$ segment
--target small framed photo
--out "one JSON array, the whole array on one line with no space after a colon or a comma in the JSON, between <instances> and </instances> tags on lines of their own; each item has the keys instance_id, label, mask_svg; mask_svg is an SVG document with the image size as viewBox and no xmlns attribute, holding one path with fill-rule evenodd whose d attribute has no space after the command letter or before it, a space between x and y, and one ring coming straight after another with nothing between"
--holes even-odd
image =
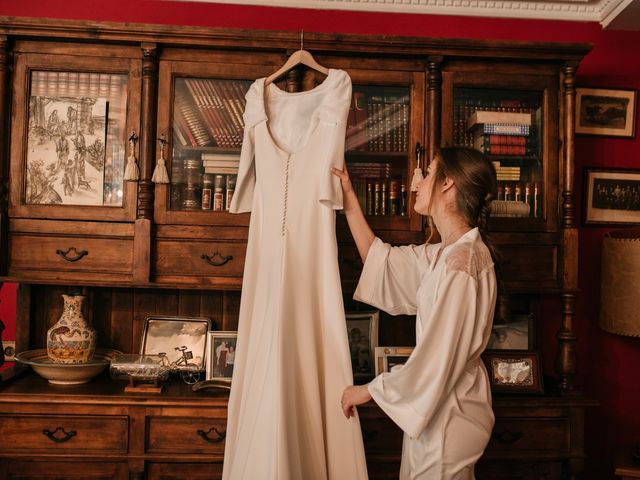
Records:
<instances>
[{"instance_id":1,"label":"small framed photo","mask_svg":"<svg viewBox=\"0 0 640 480\"><path fill-rule=\"evenodd\" d=\"M543 393L543 384L541 368L538 352L534 351L492 350L486 350L482 356L487 369L491 386L494 391L534 393Z\"/></svg>"},{"instance_id":2,"label":"small framed photo","mask_svg":"<svg viewBox=\"0 0 640 480\"><path fill-rule=\"evenodd\" d=\"M383 346L375 348L375 372L376 376L382 373L395 371L401 368L406 362L413 351L414 347L404 347Z\"/></svg>"},{"instance_id":3,"label":"small framed photo","mask_svg":"<svg viewBox=\"0 0 640 480\"><path fill-rule=\"evenodd\" d=\"M231 382L235 360L237 337L237 331L210 331L209 336L206 373L206 380L216 380L220 381Z\"/></svg>"},{"instance_id":4,"label":"small framed photo","mask_svg":"<svg viewBox=\"0 0 640 480\"><path fill-rule=\"evenodd\" d=\"M211 328L212 322L210 318L202 317L182 317L150 316L145 319L140 351L141 355L165 355L172 369L183 371L205 370L205 358L207 347L207 333Z\"/></svg>"},{"instance_id":5,"label":"small framed photo","mask_svg":"<svg viewBox=\"0 0 640 480\"><path fill-rule=\"evenodd\" d=\"M346 318L349 346L354 380L367 380L373 378L375 373L374 362L374 351L378 344L378 331L379 311L361 312L346 313Z\"/></svg>"},{"instance_id":6,"label":"small framed photo","mask_svg":"<svg viewBox=\"0 0 640 480\"><path fill-rule=\"evenodd\" d=\"M637 96L635 90L620 89L576 88L576 120L575 130L576 134L599 135L631 138L635 137L635 125Z\"/></svg>"},{"instance_id":7,"label":"small framed photo","mask_svg":"<svg viewBox=\"0 0 640 480\"><path fill-rule=\"evenodd\" d=\"M640 224L640 170L630 169L611 169L585 168L584 206L584 225L635 225Z\"/></svg>"},{"instance_id":8,"label":"small framed photo","mask_svg":"<svg viewBox=\"0 0 640 480\"><path fill-rule=\"evenodd\" d=\"M487 349L507 350L531 350L535 348L534 321L534 314L514 314L507 322L494 322L489 340L487 345Z\"/></svg>"}]
</instances>

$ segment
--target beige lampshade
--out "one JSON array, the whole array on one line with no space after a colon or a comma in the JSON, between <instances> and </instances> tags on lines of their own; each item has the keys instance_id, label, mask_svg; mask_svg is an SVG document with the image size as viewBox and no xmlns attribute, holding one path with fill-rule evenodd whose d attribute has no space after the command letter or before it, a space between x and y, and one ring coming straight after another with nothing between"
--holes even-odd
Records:
<instances>
[{"instance_id":1,"label":"beige lampshade","mask_svg":"<svg viewBox=\"0 0 640 480\"><path fill-rule=\"evenodd\" d=\"M640 336L640 229L631 229L607 233L603 240L602 255L600 326L603 330L620 335L633 336Z\"/></svg>"}]
</instances>

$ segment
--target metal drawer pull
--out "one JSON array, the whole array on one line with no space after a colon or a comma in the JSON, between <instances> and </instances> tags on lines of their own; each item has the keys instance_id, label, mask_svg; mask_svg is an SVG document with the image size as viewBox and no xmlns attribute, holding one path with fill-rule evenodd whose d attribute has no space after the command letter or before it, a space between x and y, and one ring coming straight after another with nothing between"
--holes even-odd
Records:
<instances>
[{"instance_id":1,"label":"metal drawer pull","mask_svg":"<svg viewBox=\"0 0 640 480\"><path fill-rule=\"evenodd\" d=\"M85 256L89 254L89 252L85 250L79 251L74 247L70 247L66 252L60 249L56 250L56 254L61 256L65 260L69 262L75 262L79 260ZM69 257L68 255L71 251L75 252L75 257Z\"/></svg>"},{"instance_id":2,"label":"metal drawer pull","mask_svg":"<svg viewBox=\"0 0 640 480\"><path fill-rule=\"evenodd\" d=\"M43 429L42 433L54 442L59 443L63 443L70 440L72 438L77 435L77 432L72 430L66 432L63 427L58 427L52 432L46 429ZM58 438L56 435L57 432L61 432L63 436Z\"/></svg>"},{"instance_id":3,"label":"metal drawer pull","mask_svg":"<svg viewBox=\"0 0 640 480\"><path fill-rule=\"evenodd\" d=\"M216 427L212 427L206 432L202 430L197 430L197 434L209 443L218 443L224 440L226 436L226 431L222 432L218 431ZM212 431L217 434L217 438L210 438L209 435Z\"/></svg>"},{"instance_id":4,"label":"metal drawer pull","mask_svg":"<svg viewBox=\"0 0 640 480\"><path fill-rule=\"evenodd\" d=\"M218 252L214 252L211 256L204 254L201 255L201 258L211 265L216 267L224 265L233 259L233 255L223 256ZM222 261L213 260L216 256L222 259Z\"/></svg>"},{"instance_id":5,"label":"metal drawer pull","mask_svg":"<svg viewBox=\"0 0 640 480\"><path fill-rule=\"evenodd\" d=\"M500 433L496 432L492 432L492 437L496 439L499 442L505 444L513 444L523 437L523 432L511 432L510 430L506 430Z\"/></svg>"}]
</instances>

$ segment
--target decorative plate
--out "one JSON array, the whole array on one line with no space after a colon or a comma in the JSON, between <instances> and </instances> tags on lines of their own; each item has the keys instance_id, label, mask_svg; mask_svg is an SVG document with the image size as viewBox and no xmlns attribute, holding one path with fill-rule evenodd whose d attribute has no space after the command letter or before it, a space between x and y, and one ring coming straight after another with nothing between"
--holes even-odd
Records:
<instances>
[{"instance_id":1,"label":"decorative plate","mask_svg":"<svg viewBox=\"0 0 640 480\"><path fill-rule=\"evenodd\" d=\"M64 385L72 385L85 383L100 373L109 365L112 358L121 352L110 349L102 349L98 348L95 352L93 358L89 361L85 363L69 364L55 363L48 357L46 349L39 349L20 352L15 355L15 360L31 366L35 372L53 384Z\"/></svg>"}]
</instances>

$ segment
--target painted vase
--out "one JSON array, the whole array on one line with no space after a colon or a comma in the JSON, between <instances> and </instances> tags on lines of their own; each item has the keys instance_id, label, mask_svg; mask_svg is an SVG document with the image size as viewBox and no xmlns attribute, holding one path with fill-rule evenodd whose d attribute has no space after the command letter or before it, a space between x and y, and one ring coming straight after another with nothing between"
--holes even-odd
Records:
<instances>
[{"instance_id":1,"label":"painted vase","mask_svg":"<svg viewBox=\"0 0 640 480\"><path fill-rule=\"evenodd\" d=\"M47 353L49 358L56 363L74 364L88 362L94 355L96 344L96 331L86 323L82 310L85 297L81 295L62 295L64 302L63 312L58 322L47 331Z\"/></svg>"}]
</instances>

